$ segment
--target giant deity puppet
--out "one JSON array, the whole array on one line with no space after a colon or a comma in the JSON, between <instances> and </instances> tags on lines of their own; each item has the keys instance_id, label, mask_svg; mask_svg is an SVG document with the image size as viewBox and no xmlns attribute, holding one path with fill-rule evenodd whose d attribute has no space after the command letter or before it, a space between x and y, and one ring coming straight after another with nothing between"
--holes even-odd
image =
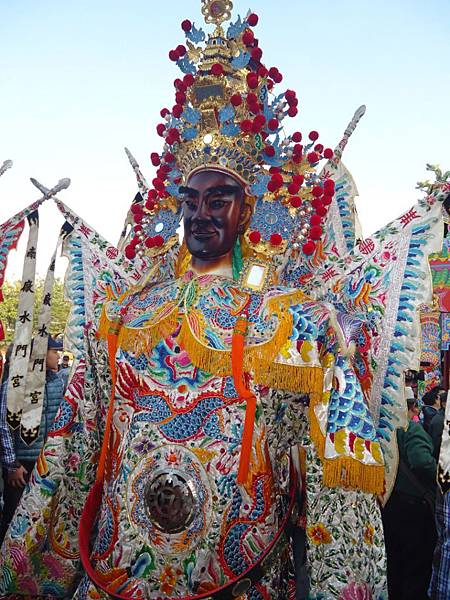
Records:
<instances>
[{"instance_id":1,"label":"giant deity puppet","mask_svg":"<svg viewBox=\"0 0 450 600\"><path fill-rule=\"evenodd\" d=\"M416 206L375 235L356 243L353 203L357 188L339 158L362 111L358 112L335 151L322 147L317 132L285 134L284 120L298 114L295 91L275 92L283 77L276 68L266 69L253 28L259 19L253 13L224 27L231 14L232 2L203 0L201 12L214 29L209 35L186 20L181 24L188 41L169 53L185 75L175 81L176 103L156 129L163 139L163 150L151 156L157 172L150 187L129 152L140 190L131 208L119 250L112 248L58 200L58 206L75 228L64 247L71 263L68 279L74 306L67 333L76 358L71 382L50 438L9 531L3 550L1 590L5 593L88 599L113 598L245 599L252 600L300 598L331 600L386 599L385 558L379 504L391 491L396 469L395 429L406 423L402 375L417 357L418 322L415 309L430 296L426 256L440 246L440 201L449 190L442 181ZM139 284L125 286L137 273L145 272ZM181 245L177 229L182 217L185 236ZM292 538L298 540L294 558Z\"/></svg>"}]
</instances>

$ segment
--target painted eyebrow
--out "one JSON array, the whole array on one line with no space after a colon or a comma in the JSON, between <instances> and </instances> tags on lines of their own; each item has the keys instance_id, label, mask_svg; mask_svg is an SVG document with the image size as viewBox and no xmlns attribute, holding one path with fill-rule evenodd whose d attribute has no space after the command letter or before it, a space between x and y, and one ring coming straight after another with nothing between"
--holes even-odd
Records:
<instances>
[{"instance_id":1,"label":"painted eyebrow","mask_svg":"<svg viewBox=\"0 0 450 600\"><path fill-rule=\"evenodd\" d=\"M198 191L192 188L185 186L180 186L179 189L179 193L183 195L186 195L190 197L194 197L198 196Z\"/></svg>"},{"instance_id":2,"label":"painted eyebrow","mask_svg":"<svg viewBox=\"0 0 450 600\"><path fill-rule=\"evenodd\" d=\"M220 186L215 186L207 190L207 195L222 194L229 194L236 193L240 190L240 186L228 185L218 185Z\"/></svg>"}]
</instances>

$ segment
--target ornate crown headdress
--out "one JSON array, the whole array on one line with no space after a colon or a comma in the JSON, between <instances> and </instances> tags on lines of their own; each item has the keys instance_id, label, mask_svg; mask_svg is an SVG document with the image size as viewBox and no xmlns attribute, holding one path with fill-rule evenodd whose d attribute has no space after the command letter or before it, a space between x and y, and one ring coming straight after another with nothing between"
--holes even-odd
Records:
<instances>
[{"instance_id":1,"label":"ornate crown headdress","mask_svg":"<svg viewBox=\"0 0 450 600\"><path fill-rule=\"evenodd\" d=\"M267 68L262 61L263 53L253 31L258 22L258 16L252 13L229 24L225 32L222 24L231 17L232 2L225 0L202 0L202 12L207 24L215 25L215 31L208 36L187 19L180 23L186 37L186 45L181 44L169 52L169 58L176 63L184 75L174 81L176 102L171 109L165 108L160 111L164 121L157 125L157 133L165 140L162 153L151 153L151 162L157 169L150 189L136 164L132 162L144 201L133 203L134 236L124 250L130 260L138 253L159 256L174 244L180 217L179 188L196 170L210 168L227 172L241 181L255 201L253 217L245 236L248 246L255 255L270 256L283 254L287 248L298 255L312 256L323 233L322 223L334 195L334 181L317 175L316 168L320 159L333 159L333 151L317 142L319 134L312 130L305 141L298 131L289 136L284 134L282 123L286 117L295 117L298 112L298 99L293 89L275 94L275 86L282 82L282 75L276 67Z\"/></svg>"}]
</instances>

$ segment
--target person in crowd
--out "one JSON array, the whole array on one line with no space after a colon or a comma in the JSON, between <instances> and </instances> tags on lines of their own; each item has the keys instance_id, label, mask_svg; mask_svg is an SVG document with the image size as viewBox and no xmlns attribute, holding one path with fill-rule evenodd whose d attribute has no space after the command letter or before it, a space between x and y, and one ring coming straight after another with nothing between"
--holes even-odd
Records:
<instances>
[{"instance_id":1,"label":"person in crowd","mask_svg":"<svg viewBox=\"0 0 450 600\"><path fill-rule=\"evenodd\" d=\"M427 589L431 574L432 558L436 540L433 509L435 496L436 461L433 455L433 442L421 425L413 421L413 417L419 413L417 401L412 399L408 401L408 427L397 430L399 453L399 467L394 489L383 511L383 521L387 554L389 598L393 600L427 600Z\"/></svg>"},{"instance_id":2,"label":"person in crowd","mask_svg":"<svg viewBox=\"0 0 450 600\"><path fill-rule=\"evenodd\" d=\"M59 366L59 373L62 378L64 382L64 389L67 389L69 379L70 371L70 359L69 355L65 354L64 354L62 358L61 362Z\"/></svg>"},{"instance_id":3,"label":"person in crowd","mask_svg":"<svg viewBox=\"0 0 450 600\"><path fill-rule=\"evenodd\" d=\"M412 370L407 370L405 373L405 396L407 399L416 397L417 383L417 372Z\"/></svg>"},{"instance_id":4,"label":"person in crowd","mask_svg":"<svg viewBox=\"0 0 450 600\"><path fill-rule=\"evenodd\" d=\"M0 544L1 544L20 500L25 486L28 482L36 461L45 442L64 394L64 382L58 371L59 353L62 349L62 342L49 336L46 360L46 382L43 408L38 438L32 445L25 445L18 432L12 433L7 423L7 393L9 365L5 367L0 396L0 459L2 464L4 484L3 497L4 506L0 524Z\"/></svg>"},{"instance_id":5,"label":"person in crowd","mask_svg":"<svg viewBox=\"0 0 450 600\"><path fill-rule=\"evenodd\" d=\"M424 406L422 407L423 421L423 427L427 433L430 433L430 426L431 422L441 408L440 399L440 391L443 389L439 386L434 386L431 390L424 394L422 399Z\"/></svg>"},{"instance_id":6,"label":"person in crowd","mask_svg":"<svg viewBox=\"0 0 450 600\"><path fill-rule=\"evenodd\" d=\"M445 413L447 398L447 390L440 390L438 397L439 399L440 407L439 409L432 419L429 426L429 433L433 441L434 453L436 460L438 460L440 451L443 428L444 428Z\"/></svg>"},{"instance_id":7,"label":"person in crowd","mask_svg":"<svg viewBox=\"0 0 450 600\"><path fill-rule=\"evenodd\" d=\"M450 492L442 493L438 486L435 511L436 510L437 541L433 557L433 570L428 593L429 600L448 600L450 597Z\"/></svg>"}]
</instances>

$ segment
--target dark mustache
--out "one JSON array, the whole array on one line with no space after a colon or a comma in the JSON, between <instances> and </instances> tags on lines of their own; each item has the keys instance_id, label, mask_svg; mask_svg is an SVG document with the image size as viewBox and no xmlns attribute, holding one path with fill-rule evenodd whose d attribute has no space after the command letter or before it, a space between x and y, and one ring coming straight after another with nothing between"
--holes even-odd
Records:
<instances>
[{"instance_id":1,"label":"dark mustache","mask_svg":"<svg viewBox=\"0 0 450 600\"><path fill-rule=\"evenodd\" d=\"M216 233L216 230L214 229L202 228L192 228L191 231L192 234L212 234Z\"/></svg>"},{"instance_id":2,"label":"dark mustache","mask_svg":"<svg viewBox=\"0 0 450 600\"><path fill-rule=\"evenodd\" d=\"M216 233L216 229L223 229L223 224L217 220L213 218L208 220L202 219L196 219L191 222L190 230L193 234L200 233Z\"/></svg>"}]
</instances>

